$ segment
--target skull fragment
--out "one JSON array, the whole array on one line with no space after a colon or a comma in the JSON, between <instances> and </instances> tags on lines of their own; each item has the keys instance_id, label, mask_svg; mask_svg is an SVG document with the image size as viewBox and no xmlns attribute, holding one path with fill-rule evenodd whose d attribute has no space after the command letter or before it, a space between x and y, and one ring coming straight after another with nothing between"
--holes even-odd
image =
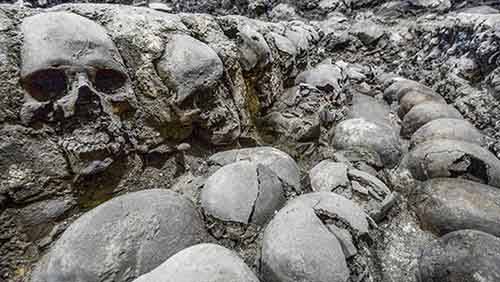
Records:
<instances>
[{"instance_id":1,"label":"skull fragment","mask_svg":"<svg viewBox=\"0 0 500 282\"><path fill-rule=\"evenodd\" d=\"M35 126L45 123L53 128L59 139L59 144L66 153L72 169L76 174L91 174L108 166L113 162L113 157L123 152L125 143L123 120L134 109L135 97L120 54L103 27L90 20L75 14L64 12L49 12L26 18L21 27L24 37L22 56L21 83L25 91L25 101L20 114L23 124Z\"/></svg>"}]
</instances>

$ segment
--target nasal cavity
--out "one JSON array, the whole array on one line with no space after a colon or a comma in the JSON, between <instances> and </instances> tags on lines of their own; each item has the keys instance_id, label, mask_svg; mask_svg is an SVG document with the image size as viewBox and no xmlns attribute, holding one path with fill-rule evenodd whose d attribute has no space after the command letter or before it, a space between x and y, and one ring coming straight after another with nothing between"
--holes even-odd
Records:
<instances>
[{"instance_id":1,"label":"nasal cavity","mask_svg":"<svg viewBox=\"0 0 500 282\"><path fill-rule=\"evenodd\" d=\"M84 73L79 73L77 76L78 82L78 86L77 84L78 90L78 98L77 103L80 104L89 104L93 102L94 94L91 87L90 88L90 83L88 79L88 76Z\"/></svg>"},{"instance_id":2,"label":"nasal cavity","mask_svg":"<svg viewBox=\"0 0 500 282\"><path fill-rule=\"evenodd\" d=\"M78 88L78 104L89 104L92 102L92 98L93 94L89 86L87 85L83 85Z\"/></svg>"}]
</instances>

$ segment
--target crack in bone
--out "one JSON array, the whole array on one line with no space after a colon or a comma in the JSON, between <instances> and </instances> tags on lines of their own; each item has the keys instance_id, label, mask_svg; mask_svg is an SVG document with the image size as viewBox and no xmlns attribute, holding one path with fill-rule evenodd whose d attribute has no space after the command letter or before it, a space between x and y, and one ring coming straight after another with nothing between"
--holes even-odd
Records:
<instances>
[{"instance_id":1,"label":"crack in bone","mask_svg":"<svg viewBox=\"0 0 500 282\"><path fill-rule=\"evenodd\" d=\"M261 186L261 180L260 176L259 165L257 165L256 169L257 187L257 193L252 205L252 208L247 221L249 223L251 223L255 212L256 206L256 204L259 198L261 191L262 187Z\"/></svg>"}]
</instances>

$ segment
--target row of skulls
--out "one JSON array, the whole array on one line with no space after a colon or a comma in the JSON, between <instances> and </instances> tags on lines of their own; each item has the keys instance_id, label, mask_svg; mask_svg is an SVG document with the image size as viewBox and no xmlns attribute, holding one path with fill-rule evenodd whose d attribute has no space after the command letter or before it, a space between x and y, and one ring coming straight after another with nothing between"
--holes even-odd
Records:
<instances>
[{"instance_id":1,"label":"row of skulls","mask_svg":"<svg viewBox=\"0 0 500 282\"><path fill-rule=\"evenodd\" d=\"M102 26L84 17L69 12L48 12L26 18L21 25L21 30L24 40L22 51L21 84L25 92L24 102L20 114L21 121L27 125L45 124L51 126L59 137L59 144L68 156L72 168L75 173L83 173L103 162L109 164L113 156L122 153L128 141L127 131L124 127L124 116L136 110L139 106L133 90L131 78L127 73L124 62L116 46ZM211 75L208 80L221 78L223 70L222 63L215 52L210 49L202 52L211 52L216 61L208 62L215 65L215 71L207 70ZM174 89L179 82L173 77L159 73L162 78L166 76L165 84ZM177 96L172 98L172 104L180 103L189 95L178 89ZM182 54L175 54L174 59L181 60ZM161 67L170 68L168 64L158 66L161 73ZM206 82L199 87L211 87ZM191 50L173 50L177 53Z\"/></svg>"}]
</instances>

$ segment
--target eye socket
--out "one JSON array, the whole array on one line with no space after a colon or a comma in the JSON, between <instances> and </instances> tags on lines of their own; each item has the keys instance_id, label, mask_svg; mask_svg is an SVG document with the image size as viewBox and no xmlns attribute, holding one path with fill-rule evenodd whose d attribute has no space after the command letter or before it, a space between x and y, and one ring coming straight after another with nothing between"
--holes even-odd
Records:
<instances>
[{"instance_id":1,"label":"eye socket","mask_svg":"<svg viewBox=\"0 0 500 282\"><path fill-rule=\"evenodd\" d=\"M67 89L67 82L65 73L61 70L55 69L49 69L47 70L37 71L28 77L24 79L22 83L25 89L29 92L31 96L40 101L44 101L53 100L61 96Z\"/></svg>"},{"instance_id":2,"label":"eye socket","mask_svg":"<svg viewBox=\"0 0 500 282\"><path fill-rule=\"evenodd\" d=\"M95 76L94 85L96 89L105 93L108 93L120 88L124 85L126 80L126 76L122 73L118 71L110 69L101 69L96 72Z\"/></svg>"}]
</instances>

